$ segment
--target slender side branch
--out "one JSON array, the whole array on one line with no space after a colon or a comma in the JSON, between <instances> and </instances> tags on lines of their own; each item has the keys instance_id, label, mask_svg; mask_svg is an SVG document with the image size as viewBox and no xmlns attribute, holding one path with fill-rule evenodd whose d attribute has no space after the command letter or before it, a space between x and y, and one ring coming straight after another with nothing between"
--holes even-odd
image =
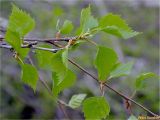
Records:
<instances>
[{"instance_id":1,"label":"slender side branch","mask_svg":"<svg viewBox=\"0 0 160 120\"><path fill-rule=\"evenodd\" d=\"M159 116L157 115L142 105L130 98L126 96L114 89L112 87L105 83L104 85L108 88L116 93L125 99L129 101L130 101L143 109L154 116Z\"/></svg>"},{"instance_id":2,"label":"slender side branch","mask_svg":"<svg viewBox=\"0 0 160 120\"><path fill-rule=\"evenodd\" d=\"M11 49L12 47L13 46L5 45L0 45L0 49L1 48Z\"/></svg>"},{"instance_id":3,"label":"slender side branch","mask_svg":"<svg viewBox=\"0 0 160 120\"><path fill-rule=\"evenodd\" d=\"M48 51L55 53L58 51L63 49L64 48L54 49L46 48L33 46L32 45L31 49L37 49L41 50Z\"/></svg>"},{"instance_id":4,"label":"slender side branch","mask_svg":"<svg viewBox=\"0 0 160 120\"><path fill-rule=\"evenodd\" d=\"M71 119L70 118L65 109L64 108L64 104L59 101L58 102L59 107L67 119Z\"/></svg>"},{"instance_id":5,"label":"slender side branch","mask_svg":"<svg viewBox=\"0 0 160 120\"><path fill-rule=\"evenodd\" d=\"M159 116L149 110L145 107L142 105L138 103L132 99L124 95L110 86L108 84L104 83L105 86L116 93L123 98L127 100L132 102L143 109L149 113L154 116ZM70 63L71 63L77 67L85 73L87 74L99 83L99 82L98 78L97 78L90 73L78 64L76 63L72 60L68 59ZM58 41L58 39L62 39L60 40L64 41L62 40L66 41L70 41L68 40L73 39L77 37L73 37L71 38L66 38L65 39L63 38L64 39L60 38L57 39L57 38L50 40L52 39L45 39L39 41L46 42L50 42L53 43L57 41ZM0 48L5 48L10 49L13 47L6 45L0 45ZM52 49L53 50L47 49L41 48L43 49L39 48L34 48L36 49L47 50L52 52L55 51ZM39 40L31 39L27 40L30 41L28 40L35 41L39 42L37 41ZM59 48L61 49L55 49L55 50L56 51L64 48ZM43 83L45 86L47 85ZM31 47L31 48L35 49L32 47ZM0 39L1 41L1 36Z\"/></svg>"},{"instance_id":6,"label":"slender side branch","mask_svg":"<svg viewBox=\"0 0 160 120\"><path fill-rule=\"evenodd\" d=\"M61 101L63 100L57 99L57 102L61 110L67 119L69 118L69 116L65 110L64 107L65 104L66 106L65 102ZM51 97L52 96L53 97L52 91L48 85L44 79L43 81L43 79L39 74L39 79L42 84L47 90ZM28 58L32 66L35 66L30 56L28 56Z\"/></svg>"},{"instance_id":7,"label":"slender side branch","mask_svg":"<svg viewBox=\"0 0 160 120\"><path fill-rule=\"evenodd\" d=\"M48 41L52 42L50 41L54 42L63 41L67 41L67 42L72 39L73 40L79 38L77 37L66 37L62 38L48 38L44 39L43 37L43 39L37 38L23 38L24 41L31 41L44 42L50 42ZM2 41L6 38L4 36L0 36L0 41Z\"/></svg>"},{"instance_id":8,"label":"slender side branch","mask_svg":"<svg viewBox=\"0 0 160 120\"><path fill-rule=\"evenodd\" d=\"M159 116L157 115L142 105L138 103L132 99L124 95L110 86L106 83L104 83L105 86L116 93L123 98L127 100L132 102L143 109L149 113L154 116ZM71 63L77 67L85 73L91 77L99 83L99 82L98 78L97 78L82 67L78 64L76 63L72 60L68 59L70 63Z\"/></svg>"},{"instance_id":9,"label":"slender side branch","mask_svg":"<svg viewBox=\"0 0 160 120\"><path fill-rule=\"evenodd\" d=\"M64 48L53 49L40 47L27 45L24 45L20 47L22 48L26 48L37 49L41 50L48 51L55 53L58 51L63 49ZM0 45L0 48L3 48L12 49L12 46L8 45Z\"/></svg>"}]
</instances>

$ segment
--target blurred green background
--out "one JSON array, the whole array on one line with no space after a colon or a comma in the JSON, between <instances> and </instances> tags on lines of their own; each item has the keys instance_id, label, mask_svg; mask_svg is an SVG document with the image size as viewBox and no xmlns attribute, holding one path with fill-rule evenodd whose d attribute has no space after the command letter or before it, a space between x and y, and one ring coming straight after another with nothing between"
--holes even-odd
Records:
<instances>
[{"instance_id":1,"label":"blurred green background","mask_svg":"<svg viewBox=\"0 0 160 120\"><path fill-rule=\"evenodd\" d=\"M114 48L118 53L120 61L124 62L133 61L135 62L134 67L129 77L122 77L108 81L108 84L112 86L126 95L131 96L135 90L134 83L137 75L144 72L154 72L159 74L159 28L160 24L159 19L159 8L160 4L158 0L92 0L11 0L13 1L5 0L0 0L0 27L6 28L11 10L12 6L10 5L13 3L30 14L36 20L36 28L27 36L32 37L44 38L55 37L57 20L59 19L61 24L67 19L72 21L76 27L78 27L80 18L80 12L82 8L86 7L90 4L94 16L98 18L110 12L121 15L132 28L137 31L142 32L142 34L128 40L125 40L102 33L96 35L93 39L95 42ZM39 82L37 86L37 92L35 93L26 85L24 85L20 78L20 67L13 58L10 50L0 49L0 73L0 119L55 119L59 120L64 118L64 115L53 99L49 95L41 83ZM96 83L88 76L80 71L71 64L70 67L77 75L77 83L71 88L67 89L58 97L67 103L73 94L83 93L87 93L88 97L96 95L100 95L100 90ZM145 87L134 96L134 99L156 113L160 115L159 106L160 108L159 90L160 82L156 79L149 79L145 81ZM78 48L80 49L70 52L70 58L72 58L90 72L96 75L98 75L93 65L93 61L96 53L96 48L87 44L83 44ZM127 119L129 115L125 108L124 101L118 96L110 90L106 89L105 96L109 103L111 108L110 116L106 118L110 120ZM66 112L68 113L71 119L84 119L81 109L73 110L67 107L65 107ZM145 111L133 104L132 105L132 111L135 116L144 115L149 115ZM41 70L41 74L45 80L46 80L50 87L52 86L51 73L46 70ZM72 36L72 33L67 36Z\"/></svg>"}]
</instances>

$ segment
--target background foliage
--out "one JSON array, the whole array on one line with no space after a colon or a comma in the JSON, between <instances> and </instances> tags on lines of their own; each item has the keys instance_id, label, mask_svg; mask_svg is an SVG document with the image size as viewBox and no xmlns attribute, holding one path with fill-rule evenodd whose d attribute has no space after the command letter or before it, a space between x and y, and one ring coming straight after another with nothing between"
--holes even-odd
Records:
<instances>
[{"instance_id":1,"label":"background foliage","mask_svg":"<svg viewBox=\"0 0 160 120\"><path fill-rule=\"evenodd\" d=\"M100 17L108 12L119 14L126 20L128 24L137 31L143 32L143 34L126 41L112 36L101 33L93 38L97 43L114 48L117 52L121 61L127 62L133 59L135 63L129 77L116 78L109 81L110 85L129 96L133 93L134 89L135 76L136 76L140 73L151 71L157 73L159 72L159 42L158 38L159 32L159 25L158 6L148 6L143 2L139 2L135 5L134 2L118 1L114 2L106 0L102 2L94 1L95 2L87 1L84 2L80 1L71 1L67 3L63 1L58 2L54 1L5 1L1 0L0 3L1 9L0 26L6 27L8 18L11 12L11 2L28 12L36 20L36 29L32 33L27 36L32 37L37 37L41 38L54 37L57 30L56 25L58 19L61 26L62 26L65 19L72 20L75 25L79 26L80 13L81 9L91 4L92 8L92 12L96 17ZM53 101L53 100L43 86L39 82L36 94L28 86L24 85L20 79L20 69L15 60L11 56L8 50L0 49L1 67L0 85L1 95L0 104L1 112L0 117L3 118L15 119L26 118L40 118L47 119L56 118L60 119L65 118L63 114ZM87 97L100 94L97 84L93 82L91 78L83 73L70 64L72 70L76 72L78 78L75 86L69 89L66 89L59 97L67 103L73 94L83 93L87 93ZM158 99L159 83L156 79L151 78L145 81L145 87L139 91L134 98L135 99L158 114L159 98ZM88 70L96 75L96 71L93 67L94 58L96 54L96 47L85 45L80 46L80 50L76 50L71 53L71 57ZM118 118L125 119L130 115L126 113L123 100L107 89L105 96L110 104L110 114L109 118L118 119ZM67 112L74 118L78 119L83 118L83 114L78 112L80 110L75 111L69 108L66 108ZM52 86L51 75L48 71L41 70L41 76ZM136 116L145 112L133 105L132 109ZM43 67L43 60L42 65Z\"/></svg>"}]
</instances>

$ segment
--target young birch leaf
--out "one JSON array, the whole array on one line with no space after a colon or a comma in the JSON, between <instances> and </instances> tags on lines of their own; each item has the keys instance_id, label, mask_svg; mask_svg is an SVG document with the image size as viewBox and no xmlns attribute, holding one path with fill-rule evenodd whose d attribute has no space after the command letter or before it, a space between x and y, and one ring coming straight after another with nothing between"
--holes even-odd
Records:
<instances>
[{"instance_id":1,"label":"young birch leaf","mask_svg":"<svg viewBox=\"0 0 160 120\"><path fill-rule=\"evenodd\" d=\"M128 119L129 120L138 120L135 116L131 115Z\"/></svg>"},{"instance_id":2,"label":"young birch leaf","mask_svg":"<svg viewBox=\"0 0 160 120\"><path fill-rule=\"evenodd\" d=\"M157 76L155 73L149 72L147 73L143 73L139 75L136 79L135 83L136 89L140 89L143 88L143 84L144 86L143 82L146 78L147 79L154 77L158 77Z\"/></svg>"},{"instance_id":3,"label":"young birch leaf","mask_svg":"<svg viewBox=\"0 0 160 120\"><path fill-rule=\"evenodd\" d=\"M9 24L7 29L8 29L15 32L19 33L20 37L24 37L24 35L25 35L32 30L35 26L35 22L30 16L30 15L25 12L21 10L17 7L14 5L13 6L13 7L11 15L9 19Z\"/></svg>"},{"instance_id":4,"label":"young birch leaf","mask_svg":"<svg viewBox=\"0 0 160 120\"><path fill-rule=\"evenodd\" d=\"M62 54L62 60L66 68L68 68L68 49L65 49Z\"/></svg>"},{"instance_id":5,"label":"young birch leaf","mask_svg":"<svg viewBox=\"0 0 160 120\"><path fill-rule=\"evenodd\" d=\"M73 95L68 104L68 106L74 109L80 107L80 106L82 102L85 98L87 95L85 94L75 94L77 95Z\"/></svg>"},{"instance_id":6,"label":"young birch leaf","mask_svg":"<svg viewBox=\"0 0 160 120\"><path fill-rule=\"evenodd\" d=\"M70 33L73 29L73 26L71 21L67 20L65 20L65 21L60 31L61 31L62 34L66 34Z\"/></svg>"},{"instance_id":7,"label":"young birch leaf","mask_svg":"<svg viewBox=\"0 0 160 120\"><path fill-rule=\"evenodd\" d=\"M98 21L92 16L90 16L88 20L88 22L87 20L85 24L84 25L84 32L87 32L88 30L92 30L90 29L98 26Z\"/></svg>"},{"instance_id":8,"label":"young birch leaf","mask_svg":"<svg viewBox=\"0 0 160 120\"><path fill-rule=\"evenodd\" d=\"M81 14L80 20L80 24L83 26L89 18L91 15L91 13L90 6L87 8L82 9Z\"/></svg>"},{"instance_id":9,"label":"young birch leaf","mask_svg":"<svg viewBox=\"0 0 160 120\"><path fill-rule=\"evenodd\" d=\"M35 90L36 88L38 77L38 73L35 67L29 64L23 64L22 67L22 79L24 83L25 83Z\"/></svg>"},{"instance_id":10,"label":"young birch leaf","mask_svg":"<svg viewBox=\"0 0 160 120\"><path fill-rule=\"evenodd\" d=\"M68 49L63 49L65 50L61 50L56 53L53 54L51 60L51 69L52 71L57 73L61 72L65 72L67 70L68 66Z\"/></svg>"},{"instance_id":11,"label":"young birch leaf","mask_svg":"<svg viewBox=\"0 0 160 120\"><path fill-rule=\"evenodd\" d=\"M93 119L91 120L96 119L94 120L104 119L109 115L110 109L108 102L106 101L104 97L91 97L86 99L85 99L83 103L83 109L84 115L86 119L90 120Z\"/></svg>"},{"instance_id":12,"label":"young birch leaf","mask_svg":"<svg viewBox=\"0 0 160 120\"><path fill-rule=\"evenodd\" d=\"M53 92L56 97L59 93L61 91L68 86L68 87L72 85L73 83L74 85L75 77L75 76L73 72L68 69L68 49L63 49L65 50L58 51L57 53L53 54L51 61L51 67L52 67L51 69L53 73L53 82L54 80L53 88ZM66 83L67 82L69 83Z\"/></svg>"},{"instance_id":13,"label":"young birch leaf","mask_svg":"<svg viewBox=\"0 0 160 120\"><path fill-rule=\"evenodd\" d=\"M24 59L28 53L29 51L28 47L27 49L26 47L25 49L20 47L21 45L21 40L19 34L17 32L13 32L8 29L5 35L5 39L15 50L16 51L17 51L21 58Z\"/></svg>"},{"instance_id":14,"label":"young birch leaf","mask_svg":"<svg viewBox=\"0 0 160 120\"><path fill-rule=\"evenodd\" d=\"M92 28L96 27L97 25L98 27L98 22L91 14L91 10L90 5L88 8L82 9L81 13L80 24L79 34L80 32L85 33L86 32Z\"/></svg>"},{"instance_id":15,"label":"young birch leaf","mask_svg":"<svg viewBox=\"0 0 160 120\"><path fill-rule=\"evenodd\" d=\"M116 68L111 71L109 79L110 77L110 79L113 78L120 77L121 76L125 76L129 74L130 74L131 68L132 70L133 62L129 62L125 64L119 64Z\"/></svg>"},{"instance_id":16,"label":"young birch leaf","mask_svg":"<svg viewBox=\"0 0 160 120\"><path fill-rule=\"evenodd\" d=\"M18 51L19 50L21 45L21 41L19 33L15 32L12 31L8 29L5 35L5 39L7 43L8 42L12 47Z\"/></svg>"},{"instance_id":17,"label":"young birch leaf","mask_svg":"<svg viewBox=\"0 0 160 120\"><path fill-rule=\"evenodd\" d=\"M98 49L95 60L95 67L97 68L98 72L98 78L103 81L108 77L110 73L112 68L115 64L116 63L118 58L117 55L113 49L102 46L98 46Z\"/></svg>"},{"instance_id":18,"label":"young birch leaf","mask_svg":"<svg viewBox=\"0 0 160 120\"><path fill-rule=\"evenodd\" d=\"M62 73L53 73L53 79L54 83L53 81L53 86L52 91L55 97L57 97L60 92L66 88L70 87L75 83L76 77L74 73L70 70L69 69L65 72L65 76L62 71Z\"/></svg>"},{"instance_id":19,"label":"young birch leaf","mask_svg":"<svg viewBox=\"0 0 160 120\"><path fill-rule=\"evenodd\" d=\"M53 54L53 56L51 60L51 66L52 64L51 68L52 66L52 71L57 73L61 72L66 71L66 64L64 56L65 56L64 54L62 58L62 55L64 51L62 50L58 51L57 53Z\"/></svg>"},{"instance_id":20,"label":"young birch leaf","mask_svg":"<svg viewBox=\"0 0 160 120\"><path fill-rule=\"evenodd\" d=\"M7 27L7 31L5 37L6 42L7 42L17 51L19 55L23 58L28 54L29 49L27 49L21 48L22 40L20 39L24 37L24 35L25 35L34 28L35 24L34 20L26 13L24 12L14 5L13 6L12 12L9 19L9 23Z\"/></svg>"},{"instance_id":21,"label":"young birch leaf","mask_svg":"<svg viewBox=\"0 0 160 120\"><path fill-rule=\"evenodd\" d=\"M38 62L39 67L44 69L48 69L51 70L52 68L52 59L54 55L54 53L47 51L39 50L34 51L37 53L35 54ZM49 48L51 48L51 46L47 45L40 45L40 47Z\"/></svg>"},{"instance_id":22,"label":"young birch leaf","mask_svg":"<svg viewBox=\"0 0 160 120\"><path fill-rule=\"evenodd\" d=\"M99 22L99 26L101 29L101 30L105 32L116 36L119 37L126 39L127 39L134 36L138 35L139 33L132 30L120 16L116 15L114 15L110 13L111 14L108 14L101 18Z\"/></svg>"}]
</instances>

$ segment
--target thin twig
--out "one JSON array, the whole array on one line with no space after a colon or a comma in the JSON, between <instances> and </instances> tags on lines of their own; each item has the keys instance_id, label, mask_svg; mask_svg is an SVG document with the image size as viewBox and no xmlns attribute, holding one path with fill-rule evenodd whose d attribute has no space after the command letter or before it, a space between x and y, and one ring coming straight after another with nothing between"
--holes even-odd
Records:
<instances>
[{"instance_id":1,"label":"thin twig","mask_svg":"<svg viewBox=\"0 0 160 120\"><path fill-rule=\"evenodd\" d=\"M104 83L105 86L116 93L123 98L132 102L146 111L154 116L159 116L157 115L142 105L140 104L128 97L119 92L110 86L108 84ZM91 77L99 83L99 79L97 78L82 67L78 64L73 61L74 60L68 59L70 63L71 63L77 67L85 73Z\"/></svg>"},{"instance_id":2,"label":"thin twig","mask_svg":"<svg viewBox=\"0 0 160 120\"><path fill-rule=\"evenodd\" d=\"M24 45L20 47L22 48L26 48L37 49L41 50L48 51L55 53L58 51L64 49L62 48L54 49L48 48L38 47L36 46ZM0 48L3 48L12 49L12 46L8 45L0 45Z\"/></svg>"},{"instance_id":3,"label":"thin twig","mask_svg":"<svg viewBox=\"0 0 160 120\"><path fill-rule=\"evenodd\" d=\"M105 83L104 85L108 88L116 93L125 99L129 101L130 101L143 109L154 116L159 116L157 115L142 105L130 98L126 96L114 89L112 87Z\"/></svg>"},{"instance_id":4,"label":"thin twig","mask_svg":"<svg viewBox=\"0 0 160 120\"><path fill-rule=\"evenodd\" d=\"M67 113L64 108L64 105L66 105L65 102L64 102L61 100L57 99L57 102L61 110L66 118L69 119L69 115ZM44 86L47 90L51 97L52 96L53 98L53 94L52 91L48 85L45 80L44 81L40 75L39 74L39 79L40 81ZM33 67L34 66L35 66L30 56L28 54L28 59Z\"/></svg>"},{"instance_id":5,"label":"thin twig","mask_svg":"<svg viewBox=\"0 0 160 120\"><path fill-rule=\"evenodd\" d=\"M64 104L63 104L59 101L58 100L59 107L67 119L69 119L70 118L65 109L64 108Z\"/></svg>"},{"instance_id":6,"label":"thin twig","mask_svg":"<svg viewBox=\"0 0 160 120\"><path fill-rule=\"evenodd\" d=\"M55 49L45 48L33 46L32 45L31 49L37 49L41 50L48 51L55 53L58 51L63 49L64 48Z\"/></svg>"},{"instance_id":7,"label":"thin twig","mask_svg":"<svg viewBox=\"0 0 160 120\"><path fill-rule=\"evenodd\" d=\"M0 45L0 49L1 48L11 49L12 47L13 46L5 45Z\"/></svg>"},{"instance_id":8,"label":"thin twig","mask_svg":"<svg viewBox=\"0 0 160 120\"><path fill-rule=\"evenodd\" d=\"M51 41L54 42L63 41L67 41L67 42L72 39L73 40L78 38L76 37L66 37L62 38L45 38L47 39L43 38L44 39L38 38L23 38L24 41L32 41L43 42L47 42ZM2 35L0 38L1 41L5 39L4 35L3 37Z\"/></svg>"},{"instance_id":9,"label":"thin twig","mask_svg":"<svg viewBox=\"0 0 160 120\"><path fill-rule=\"evenodd\" d=\"M45 39L33 38L24 38L24 41L35 41L42 42L55 41L53 42L62 41L69 41L71 39L76 39L76 37L68 37L66 38L49 38Z\"/></svg>"},{"instance_id":10,"label":"thin twig","mask_svg":"<svg viewBox=\"0 0 160 120\"><path fill-rule=\"evenodd\" d=\"M151 111L147 109L147 108L142 105L138 103L132 99L124 95L111 87L107 84L105 83L104 85L108 88L116 93L120 96L127 100L131 101L132 102L143 109L148 112L154 116L159 116L157 115ZM74 62L74 61L69 59L69 63L70 62L81 70L87 74L99 83L99 82L98 78L97 78L90 73L78 64ZM0 47L6 48L10 48L8 49L12 48L9 46L3 46L1 45Z\"/></svg>"},{"instance_id":11,"label":"thin twig","mask_svg":"<svg viewBox=\"0 0 160 120\"><path fill-rule=\"evenodd\" d=\"M48 93L52 96L53 96L52 92L48 85L47 84L42 78L39 73L39 79L40 81L48 91ZM28 59L31 64L31 65L35 67L35 66L30 56L28 54Z\"/></svg>"},{"instance_id":12,"label":"thin twig","mask_svg":"<svg viewBox=\"0 0 160 120\"><path fill-rule=\"evenodd\" d=\"M148 112L154 116L159 116L157 115L142 105L133 100L133 99L126 96L121 93L110 86L106 83L104 83L104 87L105 86L119 95L125 99L132 102L143 109ZM87 74L95 80L100 84L102 83L99 82L100 80L86 70L78 64L76 63L72 60L68 59L69 61L70 62L74 65L76 66L81 70ZM96 46L97 44L94 42L95 43L90 42Z\"/></svg>"}]
</instances>

